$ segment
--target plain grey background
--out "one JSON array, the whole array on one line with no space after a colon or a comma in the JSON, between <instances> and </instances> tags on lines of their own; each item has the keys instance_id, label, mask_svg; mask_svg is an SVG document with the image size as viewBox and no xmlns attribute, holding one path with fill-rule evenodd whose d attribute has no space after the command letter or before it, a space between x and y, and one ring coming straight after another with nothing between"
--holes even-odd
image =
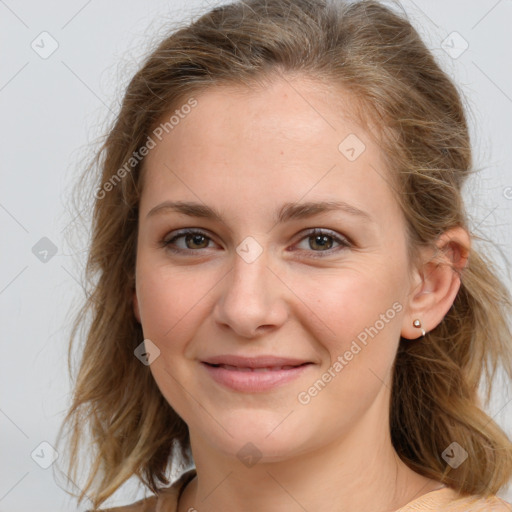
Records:
<instances>
[{"instance_id":1,"label":"plain grey background","mask_svg":"<svg viewBox=\"0 0 512 512\"><path fill-rule=\"evenodd\" d=\"M0 440L1 448L0 489L0 512L77 510L75 503L61 488L62 480L56 481L51 458L55 437L70 399L70 384L66 366L67 346L71 319L70 306L83 299L79 278L88 240L83 240L82 252L73 256L63 233L73 220L69 211L70 191L94 139L100 135L117 110L124 87L149 47L164 34L170 23L204 11L222 2L161 0L149 2L141 0L54 0L45 2L0 0L0 56L1 160L0 218L2 230L0 289L0 309L2 317L2 356L0 360ZM503 255L511 259L512 169L512 73L509 53L512 46L512 4L511 0L453 1L404 0L403 5L427 44L458 85L468 105L474 147L475 167L483 168L466 192L474 230L497 243L480 245L507 271ZM500 384L487 412L512 436L512 401L506 384ZM103 506L129 503L143 496L143 490L132 480ZM512 489L499 494L512 502ZM508 286L512 288L510 276L505 275Z\"/></svg>"}]
</instances>

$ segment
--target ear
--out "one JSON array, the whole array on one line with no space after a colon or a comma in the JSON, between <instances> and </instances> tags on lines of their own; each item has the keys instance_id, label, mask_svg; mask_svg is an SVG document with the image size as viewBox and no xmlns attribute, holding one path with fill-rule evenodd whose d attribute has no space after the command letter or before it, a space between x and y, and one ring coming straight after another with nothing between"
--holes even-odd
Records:
<instances>
[{"instance_id":1,"label":"ear","mask_svg":"<svg viewBox=\"0 0 512 512\"><path fill-rule=\"evenodd\" d=\"M460 274L467 265L469 257L471 242L468 232L461 227L456 227L445 232L437 238L435 250L429 249L424 251L423 262L421 268L416 269L414 275L415 279L409 294L402 325L401 336L407 339L415 339L421 336L421 329L413 326L413 321L418 318L421 322L421 327L428 333L440 324L452 305L460 288Z\"/></svg>"},{"instance_id":2,"label":"ear","mask_svg":"<svg viewBox=\"0 0 512 512\"><path fill-rule=\"evenodd\" d=\"M133 309L135 316L139 323L141 323L140 314L136 291L134 288L133 293L132 299L133 305Z\"/></svg>"}]
</instances>

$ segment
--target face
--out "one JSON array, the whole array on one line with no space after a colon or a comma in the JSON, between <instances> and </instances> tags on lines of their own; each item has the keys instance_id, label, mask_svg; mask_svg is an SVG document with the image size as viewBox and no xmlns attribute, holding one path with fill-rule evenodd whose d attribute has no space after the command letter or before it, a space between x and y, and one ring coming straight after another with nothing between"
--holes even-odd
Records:
<instances>
[{"instance_id":1,"label":"face","mask_svg":"<svg viewBox=\"0 0 512 512\"><path fill-rule=\"evenodd\" d=\"M350 96L301 79L292 81L277 80L264 90L217 86L195 96L197 105L163 136L147 157L140 205L134 310L145 335L161 351L149 367L163 395L188 426L192 439L207 439L210 447L227 456L235 456L246 443L252 442L267 460L278 460L317 449L352 432L369 409L379 418L378 429L387 422L391 368L398 346L407 298L410 292L405 221L389 185L379 148L349 115ZM346 204L344 209L306 209L304 204L324 202ZM195 202L204 209L163 207L163 202ZM219 219L206 214L209 210L217 212Z\"/></svg>"}]
</instances>

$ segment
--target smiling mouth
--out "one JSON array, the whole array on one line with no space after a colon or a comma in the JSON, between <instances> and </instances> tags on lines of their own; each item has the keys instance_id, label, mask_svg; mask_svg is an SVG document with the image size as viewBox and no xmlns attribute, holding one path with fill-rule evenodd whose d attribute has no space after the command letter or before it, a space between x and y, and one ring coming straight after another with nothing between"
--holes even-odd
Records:
<instances>
[{"instance_id":1,"label":"smiling mouth","mask_svg":"<svg viewBox=\"0 0 512 512\"><path fill-rule=\"evenodd\" d=\"M258 363L252 362L240 361L239 364L244 366L239 366L223 363L203 362L202 366L206 369L207 373L212 380L223 387L237 392L248 393L268 392L292 382L308 371L308 367L313 367L314 363L308 362L284 365L261 361ZM251 363L253 366L246 366Z\"/></svg>"}]
</instances>

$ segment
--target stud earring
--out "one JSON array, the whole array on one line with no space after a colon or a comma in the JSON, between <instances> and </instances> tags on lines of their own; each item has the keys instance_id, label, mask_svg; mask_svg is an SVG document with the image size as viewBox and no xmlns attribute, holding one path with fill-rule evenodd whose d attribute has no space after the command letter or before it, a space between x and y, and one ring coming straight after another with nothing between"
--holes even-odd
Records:
<instances>
[{"instance_id":1,"label":"stud earring","mask_svg":"<svg viewBox=\"0 0 512 512\"><path fill-rule=\"evenodd\" d=\"M422 327L421 321L419 319L415 319L413 322L413 326L417 328L421 328L422 336L423 337L424 337L426 333L424 329Z\"/></svg>"}]
</instances>

